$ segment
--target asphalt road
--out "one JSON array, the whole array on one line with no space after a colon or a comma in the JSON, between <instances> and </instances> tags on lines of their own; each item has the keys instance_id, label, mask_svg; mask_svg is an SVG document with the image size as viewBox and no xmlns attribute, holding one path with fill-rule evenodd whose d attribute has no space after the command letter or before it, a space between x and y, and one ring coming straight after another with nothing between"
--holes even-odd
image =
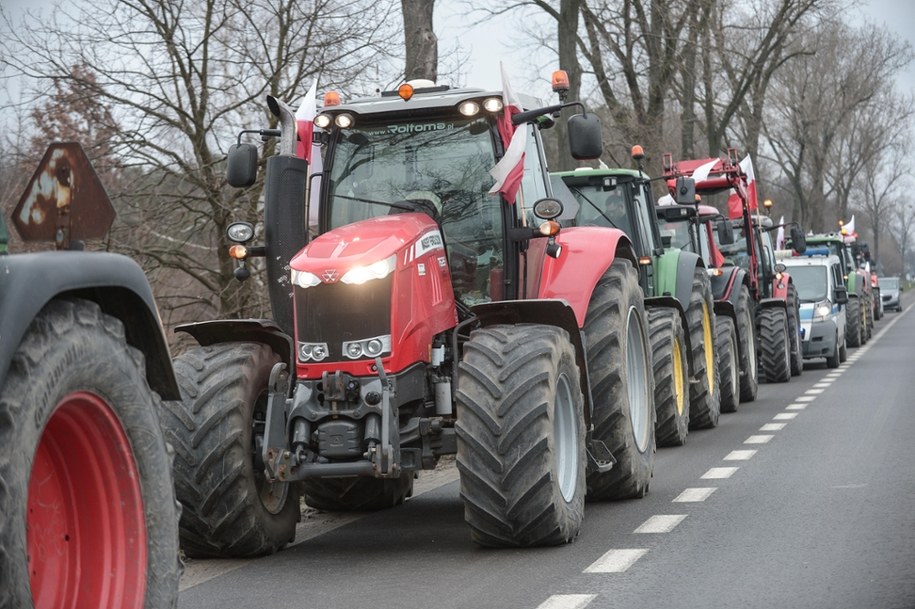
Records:
<instances>
[{"instance_id":1,"label":"asphalt road","mask_svg":"<svg viewBox=\"0 0 915 609\"><path fill-rule=\"evenodd\" d=\"M821 361L808 364L803 374L786 384L762 385L758 400L723 418L717 429L691 432L685 447L659 450L649 495L642 500L587 505L583 532L573 544L557 548L488 551L472 544L465 524L453 466L422 477L418 495L399 508L367 515L314 515L302 524L298 544L273 556L250 561L190 561L181 585L180 608L342 608L363 607L419 609L484 608L540 609L605 608L795 608L904 609L915 605L915 318L907 307L902 314L888 313L877 325L875 337L862 348L849 350L849 361L833 372Z\"/></svg>"}]
</instances>

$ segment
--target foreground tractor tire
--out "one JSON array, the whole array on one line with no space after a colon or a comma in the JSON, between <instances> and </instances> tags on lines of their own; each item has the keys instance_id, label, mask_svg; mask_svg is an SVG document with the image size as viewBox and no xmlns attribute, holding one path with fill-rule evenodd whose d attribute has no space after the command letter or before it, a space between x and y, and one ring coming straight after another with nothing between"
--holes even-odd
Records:
<instances>
[{"instance_id":1,"label":"foreground tractor tire","mask_svg":"<svg viewBox=\"0 0 915 609\"><path fill-rule=\"evenodd\" d=\"M787 308L789 333L791 337L791 356L790 364L792 376L798 376L802 374L803 370L803 348L800 333L801 327L799 319L799 301L796 289L793 283L789 283L787 291Z\"/></svg>"},{"instance_id":2,"label":"foreground tractor tire","mask_svg":"<svg viewBox=\"0 0 915 609\"><path fill-rule=\"evenodd\" d=\"M678 312L668 308L655 308L648 311L649 335L652 353L653 374L655 379L656 437L657 445L662 447L683 445L687 439L689 425L688 376L685 332Z\"/></svg>"},{"instance_id":3,"label":"foreground tractor tire","mask_svg":"<svg viewBox=\"0 0 915 609\"><path fill-rule=\"evenodd\" d=\"M309 506L323 511L376 511L403 504L412 494L414 477L412 472L406 472L397 479L365 478L328 478L307 480L302 483L305 503Z\"/></svg>"},{"instance_id":4,"label":"foreground tractor tire","mask_svg":"<svg viewBox=\"0 0 915 609\"><path fill-rule=\"evenodd\" d=\"M865 305L865 319L866 337L868 341L873 336L874 320L874 310L870 295L864 298Z\"/></svg>"},{"instance_id":5,"label":"foreground tractor tire","mask_svg":"<svg viewBox=\"0 0 915 609\"><path fill-rule=\"evenodd\" d=\"M731 318L723 316L716 319L716 340L720 378L721 412L726 413L736 412L738 408L740 387L739 354L739 345L734 323Z\"/></svg>"},{"instance_id":6,"label":"foreground tractor tire","mask_svg":"<svg viewBox=\"0 0 915 609\"><path fill-rule=\"evenodd\" d=\"M484 546L496 547L557 545L571 542L579 533L584 513L586 456L585 447L584 403L575 352L567 333L558 327L530 324L492 326L474 331L464 346L456 395L457 464L465 515L474 542Z\"/></svg>"},{"instance_id":7,"label":"foreground tractor tire","mask_svg":"<svg viewBox=\"0 0 915 609\"><path fill-rule=\"evenodd\" d=\"M252 557L274 553L293 539L295 526L300 514L298 493L295 485L267 482L257 451L266 413L267 385L271 368L279 359L268 346L257 343L228 343L193 348L175 359L174 366L183 397L182 401L163 402L161 418L167 441L174 443L176 454L174 469L177 495L184 507L180 522L181 546L189 557Z\"/></svg>"},{"instance_id":8,"label":"foreground tractor tire","mask_svg":"<svg viewBox=\"0 0 915 609\"><path fill-rule=\"evenodd\" d=\"M846 307L846 335L847 345L854 348L859 347L863 344L862 335L860 303L857 298L849 298Z\"/></svg>"},{"instance_id":9,"label":"foreground tractor tire","mask_svg":"<svg viewBox=\"0 0 915 609\"><path fill-rule=\"evenodd\" d=\"M766 382L787 382L791 380L790 359L790 334L788 324L787 311L779 307L771 307L762 310L759 321L760 331L760 374Z\"/></svg>"},{"instance_id":10,"label":"foreground tractor tire","mask_svg":"<svg viewBox=\"0 0 915 609\"><path fill-rule=\"evenodd\" d=\"M587 360L593 403L593 437L607 446L617 462L608 472L592 472L588 477L588 499L603 500L643 497L648 491L653 469L656 438L655 434L654 381L647 335L643 298L635 269L627 259L616 259L596 285L588 307L584 327Z\"/></svg>"},{"instance_id":11,"label":"foreground tractor tire","mask_svg":"<svg viewBox=\"0 0 915 609\"><path fill-rule=\"evenodd\" d=\"M176 606L179 575L177 509L171 475L171 460L156 417L157 396L148 387L141 353L127 345L122 322L101 312L96 303L77 299L51 301L33 321L14 355L0 395L0 607L86 607L110 609L167 608Z\"/></svg>"},{"instance_id":12,"label":"foreground tractor tire","mask_svg":"<svg viewBox=\"0 0 915 609\"><path fill-rule=\"evenodd\" d=\"M758 345L754 312L754 307L748 288L744 285L740 285L736 303L737 329L739 335L740 391L740 402L752 402L757 398L759 377L757 349Z\"/></svg>"},{"instance_id":13,"label":"foreground tractor tire","mask_svg":"<svg viewBox=\"0 0 915 609\"><path fill-rule=\"evenodd\" d=\"M690 427L695 428L713 428L717 426L720 414L720 398L719 375L715 350L715 320L711 287L707 272L701 267L697 267L694 272L690 301L686 312L691 349L691 369L695 382L690 382Z\"/></svg>"}]
</instances>

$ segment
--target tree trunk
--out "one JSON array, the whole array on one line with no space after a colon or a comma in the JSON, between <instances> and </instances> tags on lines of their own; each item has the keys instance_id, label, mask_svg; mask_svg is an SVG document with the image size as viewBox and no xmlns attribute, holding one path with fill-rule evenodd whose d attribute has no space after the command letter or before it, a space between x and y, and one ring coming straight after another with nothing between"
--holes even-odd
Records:
<instances>
[{"instance_id":1,"label":"tree trunk","mask_svg":"<svg viewBox=\"0 0 915 609\"><path fill-rule=\"evenodd\" d=\"M419 79L426 79L436 82L438 61L437 38L433 29L433 12L435 0L401 0L405 40L405 67L404 74L406 80Z\"/></svg>"}]
</instances>

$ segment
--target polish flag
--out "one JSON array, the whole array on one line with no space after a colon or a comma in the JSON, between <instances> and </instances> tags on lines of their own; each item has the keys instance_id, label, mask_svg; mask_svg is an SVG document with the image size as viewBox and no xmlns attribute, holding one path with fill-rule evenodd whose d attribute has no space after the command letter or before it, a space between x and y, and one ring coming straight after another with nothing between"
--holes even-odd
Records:
<instances>
[{"instance_id":1,"label":"polish flag","mask_svg":"<svg viewBox=\"0 0 915 609\"><path fill-rule=\"evenodd\" d=\"M747 202L750 212L758 210L757 192L755 174L750 156L748 154L738 165L746 175L747 184L746 188ZM742 210L743 202L736 190L732 188L728 201L728 212L729 218L740 218L742 215Z\"/></svg>"},{"instance_id":2,"label":"polish flag","mask_svg":"<svg viewBox=\"0 0 915 609\"><path fill-rule=\"evenodd\" d=\"M310 176L323 171L323 164L319 145L312 144L312 135L315 130L322 131L314 126L314 119L317 114L316 89L318 83L316 78L295 114L299 141L297 143L297 156L305 159L309 163L308 170L309 175L308 186L310 192L309 201L309 216L308 220L309 226L317 226L319 204L320 178L311 181Z\"/></svg>"},{"instance_id":3,"label":"polish flag","mask_svg":"<svg viewBox=\"0 0 915 609\"><path fill-rule=\"evenodd\" d=\"M784 217L785 216L780 216L779 225L777 232L776 241L776 250L784 249L785 243Z\"/></svg>"},{"instance_id":4,"label":"polish flag","mask_svg":"<svg viewBox=\"0 0 915 609\"><path fill-rule=\"evenodd\" d=\"M842 227L844 234L851 236L855 235L855 218L853 214L848 223L845 223Z\"/></svg>"},{"instance_id":5,"label":"polish flag","mask_svg":"<svg viewBox=\"0 0 915 609\"><path fill-rule=\"evenodd\" d=\"M490 172L495 182L489 193L501 193L510 204L514 204L523 177L524 155L527 142L527 134L528 130L524 124L517 127L511 123L511 116L521 112L522 106L520 101L510 86L504 65L500 64L503 89L503 114L498 120L497 126L505 151L504 155Z\"/></svg>"},{"instance_id":6,"label":"polish flag","mask_svg":"<svg viewBox=\"0 0 915 609\"><path fill-rule=\"evenodd\" d=\"M709 175L714 167L719 163L719 159L715 158L695 169L691 177L693 178L698 187L700 182L703 182L708 179Z\"/></svg>"}]
</instances>

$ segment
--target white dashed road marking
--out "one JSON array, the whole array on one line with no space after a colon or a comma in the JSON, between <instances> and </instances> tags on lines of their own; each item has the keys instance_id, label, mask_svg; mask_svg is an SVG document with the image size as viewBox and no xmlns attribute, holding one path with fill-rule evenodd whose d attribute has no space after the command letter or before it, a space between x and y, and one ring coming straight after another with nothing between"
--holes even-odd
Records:
<instances>
[{"instance_id":1,"label":"white dashed road marking","mask_svg":"<svg viewBox=\"0 0 915 609\"><path fill-rule=\"evenodd\" d=\"M779 413L774 416L772 420L789 420L793 419L797 417L797 413Z\"/></svg>"},{"instance_id":2,"label":"white dashed road marking","mask_svg":"<svg viewBox=\"0 0 915 609\"><path fill-rule=\"evenodd\" d=\"M590 594L568 594L564 595L553 595L537 607L537 609L582 609L588 605L598 595Z\"/></svg>"},{"instance_id":3,"label":"white dashed road marking","mask_svg":"<svg viewBox=\"0 0 915 609\"><path fill-rule=\"evenodd\" d=\"M769 432L770 431L778 431L784 429L786 425L785 423L769 423L762 426L759 431Z\"/></svg>"},{"instance_id":4,"label":"white dashed road marking","mask_svg":"<svg viewBox=\"0 0 915 609\"><path fill-rule=\"evenodd\" d=\"M681 522L687 517L685 513L680 515L654 515L636 529L633 533L666 533L670 532Z\"/></svg>"},{"instance_id":5,"label":"white dashed road marking","mask_svg":"<svg viewBox=\"0 0 915 609\"><path fill-rule=\"evenodd\" d=\"M708 470L701 478L704 479L726 479L731 477L740 468L736 467L716 467Z\"/></svg>"},{"instance_id":6,"label":"white dashed road marking","mask_svg":"<svg viewBox=\"0 0 915 609\"><path fill-rule=\"evenodd\" d=\"M802 410L806 408L808 404L804 403L795 403L790 405L785 409L788 410Z\"/></svg>"},{"instance_id":7,"label":"white dashed road marking","mask_svg":"<svg viewBox=\"0 0 915 609\"><path fill-rule=\"evenodd\" d=\"M675 502L701 502L706 500L711 494L718 489L714 487L696 487L694 488L687 488L672 501Z\"/></svg>"},{"instance_id":8,"label":"white dashed road marking","mask_svg":"<svg viewBox=\"0 0 915 609\"><path fill-rule=\"evenodd\" d=\"M586 573L619 573L624 572L649 551L646 549L615 549L607 552L590 566L583 571Z\"/></svg>"},{"instance_id":9,"label":"white dashed road marking","mask_svg":"<svg viewBox=\"0 0 915 609\"><path fill-rule=\"evenodd\" d=\"M756 454L757 450L735 450L725 456L723 460L728 461L735 461L748 460Z\"/></svg>"},{"instance_id":10,"label":"white dashed road marking","mask_svg":"<svg viewBox=\"0 0 915 609\"><path fill-rule=\"evenodd\" d=\"M817 396L804 395L796 398L795 398L797 402L810 402L815 400Z\"/></svg>"},{"instance_id":11,"label":"white dashed road marking","mask_svg":"<svg viewBox=\"0 0 915 609\"><path fill-rule=\"evenodd\" d=\"M747 438L744 442L744 444L764 444L769 442L774 436L770 435L754 435Z\"/></svg>"}]
</instances>

